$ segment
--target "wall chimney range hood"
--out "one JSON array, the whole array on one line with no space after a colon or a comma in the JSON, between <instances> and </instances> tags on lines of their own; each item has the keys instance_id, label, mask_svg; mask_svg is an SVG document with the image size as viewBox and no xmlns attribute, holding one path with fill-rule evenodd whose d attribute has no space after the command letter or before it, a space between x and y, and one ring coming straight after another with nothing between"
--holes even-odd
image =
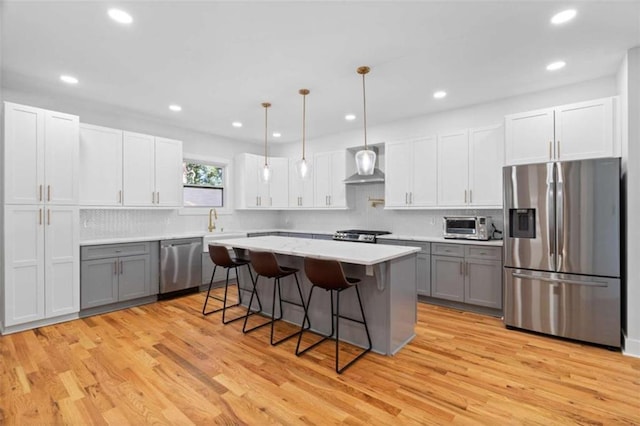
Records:
<instances>
[{"instance_id":1,"label":"wall chimney range hood","mask_svg":"<svg viewBox=\"0 0 640 426\"><path fill-rule=\"evenodd\" d=\"M380 183L384 183L385 179L385 174L379 169L378 164L380 156L378 147L370 145L368 149L373 150L376 154L376 164L372 175L359 175L357 172L347 178L343 182L346 184L357 184ZM360 149L358 148L349 148L348 151L354 153Z\"/></svg>"}]
</instances>

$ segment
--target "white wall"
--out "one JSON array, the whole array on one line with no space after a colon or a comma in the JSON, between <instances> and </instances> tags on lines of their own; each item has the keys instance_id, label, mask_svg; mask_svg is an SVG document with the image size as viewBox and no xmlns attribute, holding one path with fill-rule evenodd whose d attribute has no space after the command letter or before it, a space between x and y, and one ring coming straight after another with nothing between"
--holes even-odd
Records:
<instances>
[{"instance_id":1,"label":"white wall","mask_svg":"<svg viewBox=\"0 0 640 426\"><path fill-rule=\"evenodd\" d=\"M595 80L551 90L514 97L422 117L404 120L368 128L368 142L373 144L396 140L500 123L504 122L504 115L609 96L618 95L617 79L613 76ZM306 212L286 211L281 214L281 227L295 229L318 229L329 231L351 227L388 230L400 234L417 234L433 236L442 235L442 217L447 215L466 214L492 216L496 222L498 229L502 230L503 219L501 210L425 210L415 211L385 210L381 207L374 208L367 202L368 198L384 198L384 184L368 184L347 186L347 193L354 201L354 208L348 212L340 211ZM310 158L312 153L360 146L363 142L363 131L359 130L320 138L312 138L308 140L307 146ZM301 152L301 143L274 145L274 156L298 158ZM369 94L368 98L372 99L376 94Z\"/></svg>"},{"instance_id":2,"label":"white wall","mask_svg":"<svg viewBox=\"0 0 640 426\"><path fill-rule=\"evenodd\" d=\"M624 350L626 354L640 357L640 311L637 307L640 303L640 265L637 261L640 257L640 228L637 219L640 215L640 46L628 51L620 68L617 78L618 85L621 95L622 125L622 156L623 192L626 196L625 210L623 212L623 229L626 240L626 255L623 266L626 273L626 316L624 316L625 346Z\"/></svg>"}]
</instances>

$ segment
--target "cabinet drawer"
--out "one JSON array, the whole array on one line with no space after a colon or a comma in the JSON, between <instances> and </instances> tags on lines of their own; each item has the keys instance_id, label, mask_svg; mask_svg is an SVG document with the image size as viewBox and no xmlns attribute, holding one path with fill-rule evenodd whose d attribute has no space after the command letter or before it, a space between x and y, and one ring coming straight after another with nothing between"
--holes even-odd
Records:
<instances>
[{"instance_id":1,"label":"cabinet drawer","mask_svg":"<svg viewBox=\"0 0 640 426\"><path fill-rule=\"evenodd\" d=\"M485 259L489 260L501 260L502 247L472 246L465 246L465 256L469 258Z\"/></svg>"},{"instance_id":2,"label":"cabinet drawer","mask_svg":"<svg viewBox=\"0 0 640 426\"><path fill-rule=\"evenodd\" d=\"M432 254L436 255L451 256L464 257L464 246L460 245L453 244L433 243L432 246Z\"/></svg>"},{"instance_id":3,"label":"cabinet drawer","mask_svg":"<svg viewBox=\"0 0 640 426\"><path fill-rule=\"evenodd\" d=\"M146 254L150 252L150 242L141 242L139 243L111 244L107 245L85 246L81 248L81 260L85 260L94 259L114 257L135 255Z\"/></svg>"},{"instance_id":4,"label":"cabinet drawer","mask_svg":"<svg viewBox=\"0 0 640 426\"><path fill-rule=\"evenodd\" d=\"M376 243L387 245L394 245L416 247L418 247L422 250L418 253L425 254L431 254L431 243L420 242L409 240L397 240L381 239Z\"/></svg>"}]
</instances>

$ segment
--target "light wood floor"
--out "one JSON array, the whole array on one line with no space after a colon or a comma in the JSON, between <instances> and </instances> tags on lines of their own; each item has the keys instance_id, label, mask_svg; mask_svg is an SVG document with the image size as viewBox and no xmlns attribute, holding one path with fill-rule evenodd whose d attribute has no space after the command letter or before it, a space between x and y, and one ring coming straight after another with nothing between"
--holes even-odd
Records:
<instances>
[{"instance_id":1,"label":"light wood floor","mask_svg":"<svg viewBox=\"0 0 640 426\"><path fill-rule=\"evenodd\" d=\"M328 342L298 359L294 354L295 339L273 348L268 343L268 328L243 336L240 322L223 326L217 313L204 319L200 313L203 293L2 337L0 337L0 424L220 424L444 424L452 422L470 424L640 424L640 360L603 349L505 329L499 319L420 304L416 339L392 358L370 353L339 377L333 370L333 342Z\"/></svg>"}]
</instances>

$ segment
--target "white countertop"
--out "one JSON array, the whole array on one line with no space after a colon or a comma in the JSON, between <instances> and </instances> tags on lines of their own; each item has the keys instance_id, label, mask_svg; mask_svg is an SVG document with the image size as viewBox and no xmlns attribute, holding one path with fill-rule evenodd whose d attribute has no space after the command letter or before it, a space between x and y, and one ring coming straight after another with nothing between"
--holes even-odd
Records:
<instances>
[{"instance_id":1,"label":"white countertop","mask_svg":"<svg viewBox=\"0 0 640 426\"><path fill-rule=\"evenodd\" d=\"M211 236L215 239L226 238L237 238L239 234L248 234L262 232L279 232L309 234L319 234L332 235L334 232L303 229L252 229L250 230L233 230L209 233L205 231L199 232L193 231L182 233L175 233L160 235L139 236L135 237L129 236L125 236L104 238L84 240L80 242L80 246L110 244L146 241L158 241L162 240ZM448 239L438 236L426 236L402 234L390 234L377 237L383 240L398 240L422 242L429 242L459 244L464 244L494 246L503 246L503 240L496 240L482 241L458 239Z\"/></svg>"},{"instance_id":2,"label":"white countertop","mask_svg":"<svg viewBox=\"0 0 640 426\"><path fill-rule=\"evenodd\" d=\"M271 251L275 253L304 257L308 256L326 259L337 260L341 262L364 265L374 265L419 252L420 248L413 247L367 244L353 242L307 239L291 237L269 236L259 237L216 240L211 243L235 248L264 251Z\"/></svg>"},{"instance_id":3,"label":"white countertop","mask_svg":"<svg viewBox=\"0 0 640 426\"><path fill-rule=\"evenodd\" d=\"M503 240L491 240L487 241L459 239L447 239L438 236L434 237L414 235L388 234L376 237L382 240L400 240L422 242L448 243L455 244L479 245L490 246L496 246L503 247Z\"/></svg>"}]
</instances>

